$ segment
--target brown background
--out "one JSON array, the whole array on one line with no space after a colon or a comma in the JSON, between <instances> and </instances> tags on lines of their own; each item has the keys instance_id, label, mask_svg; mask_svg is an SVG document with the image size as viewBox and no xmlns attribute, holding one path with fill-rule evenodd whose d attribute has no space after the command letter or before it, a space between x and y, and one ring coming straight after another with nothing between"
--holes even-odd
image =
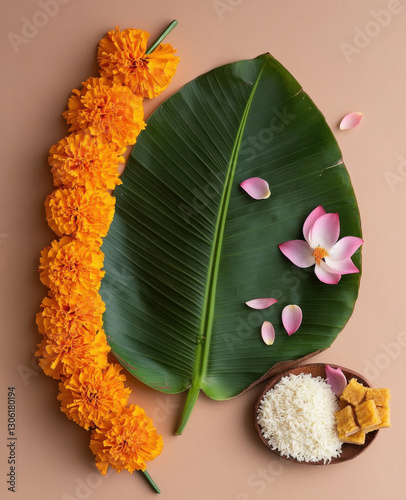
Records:
<instances>
[{"instance_id":1,"label":"brown background","mask_svg":"<svg viewBox=\"0 0 406 500\"><path fill-rule=\"evenodd\" d=\"M406 6L404 1L258 0L155 0L63 0L54 16L44 15L44 3L34 0L2 2L1 31L1 124L0 243L2 346L0 401L0 498L55 500L124 498L151 499L156 497L138 474L114 473L102 479L95 472L86 432L68 420L58 409L57 384L38 371L31 353L39 338L33 319L45 292L36 272L39 253L54 238L45 221L43 201L52 188L46 157L49 147L65 135L67 128L61 116L72 88L96 72L96 43L114 26L143 28L155 36L175 17L180 23L168 39L178 50L182 62L169 90L145 106L147 115L166 97L196 76L222 64L270 51L299 81L325 115L338 140L359 201L365 242L363 250L364 273L354 314L332 347L314 360L339 364L362 373L376 386L389 386L392 391L392 429L382 431L372 447L354 461L335 466L311 467L279 462L256 437L251 422L252 408L261 386L227 402L214 402L201 395L186 430L181 438L173 435L185 395L169 396L153 391L131 378L132 400L144 407L164 436L164 453L148 467L167 500L249 500L271 498L390 499L399 500L406 498L405 448L406 438L404 429L406 344L405 339L405 255L406 131ZM16 495L6 491L6 394L8 385L16 385L18 409L18 482ZM351 111L363 111L365 115L360 127L351 131L338 131L339 118ZM25 43L10 43L10 33L25 37ZM27 32L27 20L42 26ZM379 22L373 17L381 11Z\"/></svg>"}]
</instances>

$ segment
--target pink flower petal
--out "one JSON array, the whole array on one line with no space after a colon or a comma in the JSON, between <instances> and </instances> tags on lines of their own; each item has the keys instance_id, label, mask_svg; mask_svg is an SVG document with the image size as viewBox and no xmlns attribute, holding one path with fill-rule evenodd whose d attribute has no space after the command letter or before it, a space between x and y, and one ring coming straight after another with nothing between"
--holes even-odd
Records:
<instances>
[{"instance_id":1,"label":"pink flower petal","mask_svg":"<svg viewBox=\"0 0 406 500\"><path fill-rule=\"evenodd\" d=\"M288 305L283 309L282 314L282 321L283 325L289 336L296 332L301 325L303 316L302 311L300 307L296 305Z\"/></svg>"},{"instance_id":2,"label":"pink flower petal","mask_svg":"<svg viewBox=\"0 0 406 500\"><path fill-rule=\"evenodd\" d=\"M337 274L337 270L329 266L325 261L325 259L321 261L319 265L320 266L322 267L324 271L326 271L331 274Z\"/></svg>"},{"instance_id":3,"label":"pink flower petal","mask_svg":"<svg viewBox=\"0 0 406 500\"><path fill-rule=\"evenodd\" d=\"M340 281L341 277L341 274L336 274L338 273L331 272L330 268L322 261L321 261L320 265L316 265L314 271L315 269L315 273L319 280L326 284L336 284Z\"/></svg>"},{"instance_id":4,"label":"pink flower petal","mask_svg":"<svg viewBox=\"0 0 406 500\"><path fill-rule=\"evenodd\" d=\"M246 302L246 305L254 309L264 309L269 307L279 301L276 300L278 299L270 298L260 298L258 299L254 299Z\"/></svg>"},{"instance_id":5,"label":"pink flower petal","mask_svg":"<svg viewBox=\"0 0 406 500\"><path fill-rule=\"evenodd\" d=\"M336 396L340 397L343 391L347 384L347 380L341 369L341 368L334 369L327 364L325 368L327 381L331 387Z\"/></svg>"},{"instance_id":6,"label":"pink flower petal","mask_svg":"<svg viewBox=\"0 0 406 500\"><path fill-rule=\"evenodd\" d=\"M352 129L358 126L362 118L363 114L362 112L353 112L348 114L341 120L339 128L342 130Z\"/></svg>"},{"instance_id":7,"label":"pink flower petal","mask_svg":"<svg viewBox=\"0 0 406 500\"><path fill-rule=\"evenodd\" d=\"M313 249L319 246L329 251L337 241L340 233L340 225L338 213L327 213L317 219L311 228L309 234L309 244Z\"/></svg>"},{"instance_id":8,"label":"pink flower petal","mask_svg":"<svg viewBox=\"0 0 406 500\"><path fill-rule=\"evenodd\" d=\"M308 239L309 233L316 220L323 215L327 214L326 213L323 207L321 205L317 207L309 214L309 215L304 223L303 228L303 234L306 241L308 241Z\"/></svg>"},{"instance_id":9,"label":"pink flower petal","mask_svg":"<svg viewBox=\"0 0 406 500\"><path fill-rule=\"evenodd\" d=\"M268 321L264 321L261 328L261 335L263 340L265 344L270 345L274 344L275 336L275 331L273 325Z\"/></svg>"},{"instance_id":10,"label":"pink flower petal","mask_svg":"<svg viewBox=\"0 0 406 500\"><path fill-rule=\"evenodd\" d=\"M257 177L254 177L244 180L240 185L251 197L257 200L264 199L268 198L271 194L268 183L264 179Z\"/></svg>"},{"instance_id":11,"label":"pink flower petal","mask_svg":"<svg viewBox=\"0 0 406 500\"><path fill-rule=\"evenodd\" d=\"M359 271L357 267L353 263L351 259L335 260L325 256L325 262L332 271L338 274L342 275L347 274L358 273Z\"/></svg>"},{"instance_id":12,"label":"pink flower petal","mask_svg":"<svg viewBox=\"0 0 406 500\"><path fill-rule=\"evenodd\" d=\"M291 240L278 245L281 252L297 266L303 268L309 267L315 263L315 259L312 254L313 252L309 245L306 241L302 240Z\"/></svg>"},{"instance_id":13,"label":"pink flower petal","mask_svg":"<svg viewBox=\"0 0 406 500\"><path fill-rule=\"evenodd\" d=\"M350 236L348 236L341 239L330 249L329 253L329 257L334 260L342 260L350 258L359 247L364 243L361 238Z\"/></svg>"}]
</instances>

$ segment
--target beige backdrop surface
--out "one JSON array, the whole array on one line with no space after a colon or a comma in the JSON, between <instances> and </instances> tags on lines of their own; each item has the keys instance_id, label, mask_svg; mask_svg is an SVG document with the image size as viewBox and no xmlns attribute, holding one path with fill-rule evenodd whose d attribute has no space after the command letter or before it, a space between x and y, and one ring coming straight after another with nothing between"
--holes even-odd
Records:
<instances>
[{"instance_id":1,"label":"beige backdrop surface","mask_svg":"<svg viewBox=\"0 0 406 500\"><path fill-rule=\"evenodd\" d=\"M191 79L221 64L270 52L296 77L326 117L338 140L358 198L365 242L360 293L353 316L330 349L314 360L340 364L362 373L376 385L392 388L392 429L381 432L373 446L357 459L338 466L312 467L278 461L257 438L252 428L252 408L261 386L235 399L219 403L201 395L183 436L173 436L185 395L169 396L153 391L131 378L132 400L144 407L164 436L165 452L148 467L161 488L163 500L252 500L286 498L343 500L360 498L403 500L406 496L404 412L405 406L405 277L406 139L406 6L404 0L313 1L289 0L84 0L23 0L2 3L1 28L1 161L0 204L1 334L0 439L0 498L53 500L114 499L151 499L156 497L139 474L113 473L102 479L96 473L88 445L89 435L59 412L56 382L39 372L32 352L39 339L33 319L46 290L39 281L36 269L40 250L54 238L46 224L43 203L52 186L47 159L48 148L66 134L67 127L61 116L71 90L96 72L96 43L114 26L142 28L156 36L172 18L180 22L167 40L176 47L181 58L177 74L168 90L145 106L148 115L160 102ZM17 387L17 493L7 491L7 450L6 431L7 386ZM342 116L351 111L364 111L363 121L355 131L340 131L337 126Z\"/></svg>"}]
</instances>

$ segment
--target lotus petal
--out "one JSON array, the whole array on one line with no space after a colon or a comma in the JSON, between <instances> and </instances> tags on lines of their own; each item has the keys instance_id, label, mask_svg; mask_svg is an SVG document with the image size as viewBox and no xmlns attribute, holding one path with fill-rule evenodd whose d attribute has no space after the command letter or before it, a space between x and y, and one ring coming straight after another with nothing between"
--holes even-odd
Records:
<instances>
[{"instance_id":1,"label":"lotus petal","mask_svg":"<svg viewBox=\"0 0 406 500\"><path fill-rule=\"evenodd\" d=\"M309 233L316 220L323 215L327 214L326 213L324 209L320 204L319 206L314 209L309 215L306 219L304 224L303 227L303 234L306 241L308 241L308 239Z\"/></svg>"},{"instance_id":2,"label":"lotus petal","mask_svg":"<svg viewBox=\"0 0 406 500\"><path fill-rule=\"evenodd\" d=\"M271 193L269 188L269 184L263 179L258 177L253 177L241 182L240 186L253 198L257 200L263 199L267 199Z\"/></svg>"},{"instance_id":3,"label":"lotus petal","mask_svg":"<svg viewBox=\"0 0 406 500\"><path fill-rule=\"evenodd\" d=\"M336 274L351 274L360 272L356 266L355 266L351 259L335 260L325 256L325 262L332 271Z\"/></svg>"},{"instance_id":4,"label":"lotus petal","mask_svg":"<svg viewBox=\"0 0 406 500\"><path fill-rule=\"evenodd\" d=\"M325 369L327 381L330 386L337 397L340 397L343 391L347 384L347 380L341 369L342 368L336 368L338 369L333 368L328 365L327 364Z\"/></svg>"},{"instance_id":5,"label":"lotus petal","mask_svg":"<svg viewBox=\"0 0 406 500\"><path fill-rule=\"evenodd\" d=\"M339 128L342 130L352 129L358 126L362 118L363 114L362 112L352 112L348 114L341 120Z\"/></svg>"},{"instance_id":6,"label":"lotus petal","mask_svg":"<svg viewBox=\"0 0 406 500\"><path fill-rule=\"evenodd\" d=\"M341 277L341 274L337 274L339 273L333 271L325 262L321 261L320 264L315 266L315 273L319 280L326 284L336 284L340 281Z\"/></svg>"},{"instance_id":7,"label":"lotus petal","mask_svg":"<svg viewBox=\"0 0 406 500\"><path fill-rule=\"evenodd\" d=\"M261 335L263 340L265 344L270 345L274 344L275 336L275 331L273 325L268 321L264 321L261 328Z\"/></svg>"},{"instance_id":8,"label":"lotus petal","mask_svg":"<svg viewBox=\"0 0 406 500\"><path fill-rule=\"evenodd\" d=\"M307 242L303 240L291 240L278 245L281 252L297 266L301 268L305 268L309 267L315 263L315 259L313 255L313 251Z\"/></svg>"},{"instance_id":9,"label":"lotus petal","mask_svg":"<svg viewBox=\"0 0 406 500\"><path fill-rule=\"evenodd\" d=\"M296 332L299 328L302 322L303 315L301 308L297 305L288 305L283 309L282 314L282 321L283 325L289 336Z\"/></svg>"},{"instance_id":10,"label":"lotus petal","mask_svg":"<svg viewBox=\"0 0 406 500\"><path fill-rule=\"evenodd\" d=\"M357 237L350 236L346 236L339 240L329 252L329 257L334 260L342 260L350 258L359 247L364 243L362 239Z\"/></svg>"},{"instance_id":11,"label":"lotus petal","mask_svg":"<svg viewBox=\"0 0 406 500\"><path fill-rule=\"evenodd\" d=\"M276 300L278 299L270 298L260 298L258 299L254 299L246 302L246 305L254 309L264 309L269 307L278 301Z\"/></svg>"},{"instance_id":12,"label":"lotus petal","mask_svg":"<svg viewBox=\"0 0 406 500\"><path fill-rule=\"evenodd\" d=\"M337 242L340 232L340 225L338 213L327 213L316 220L309 233L309 244L313 249L319 246L329 251L330 248Z\"/></svg>"}]
</instances>

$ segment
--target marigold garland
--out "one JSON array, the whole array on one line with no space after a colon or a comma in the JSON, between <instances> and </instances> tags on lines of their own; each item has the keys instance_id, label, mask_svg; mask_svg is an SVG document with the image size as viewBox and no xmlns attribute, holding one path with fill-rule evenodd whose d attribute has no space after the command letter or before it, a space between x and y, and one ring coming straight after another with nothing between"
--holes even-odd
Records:
<instances>
[{"instance_id":1,"label":"marigold garland","mask_svg":"<svg viewBox=\"0 0 406 500\"><path fill-rule=\"evenodd\" d=\"M95 292L90 292L84 296L77 294L70 296L57 294L55 295L50 292L49 296L45 297L41 304L41 310L37 315L37 325L40 332L44 335L51 338L60 335L60 332L65 332L71 334L71 332L76 332L81 335L88 333L95 333L102 328L103 323L102 316L105 310L105 306L99 294Z\"/></svg>"},{"instance_id":2,"label":"marigold garland","mask_svg":"<svg viewBox=\"0 0 406 500\"><path fill-rule=\"evenodd\" d=\"M45 204L47 221L59 238L41 251L39 270L41 282L50 289L48 295L43 299L36 321L43 338L36 353L45 374L60 381L58 399L61 403L61 410L67 417L86 429L93 429L90 446L96 457L96 464L102 474L106 474L109 465L119 472L124 469L143 471L155 490L159 490L146 471L146 462L152 460L161 453L163 442L144 410L134 405L127 406L130 390L123 385L126 379L119 365L108 361L109 347L103 327L103 314L105 306L98 292L104 272L102 268L104 256L100 248L114 216L115 199L108 191L121 183L118 171L126 146L134 144L138 135L145 127L143 107L143 98L156 96L166 88L174 75L179 59L170 45L160 43L177 23L173 21L148 51L146 47L149 34L141 29L111 30L99 43L100 78L91 77L83 83L81 90L75 89L68 102L68 109L63 114L70 126L70 134L51 147L49 154L49 162L56 190L48 196Z\"/></svg>"},{"instance_id":3,"label":"marigold garland","mask_svg":"<svg viewBox=\"0 0 406 500\"><path fill-rule=\"evenodd\" d=\"M70 377L78 371L86 368L90 365L93 367L105 368L108 364L107 355L110 351L104 331L102 329L95 334L87 332L83 334L76 332L66 334L62 330L59 335L45 339L39 344L39 348L36 354L40 359L39 363L45 374L55 379L60 380L66 377Z\"/></svg>"},{"instance_id":4,"label":"marigold garland","mask_svg":"<svg viewBox=\"0 0 406 500\"><path fill-rule=\"evenodd\" d=\"M147 54L147 42L150 34L141 30L132 30L128 29L121 32L117 29L109 31L107 35L99 44L98 57L101 75L112 78L114 82L126 85L135 93L146 98L155 97L167 87L175 73L180 58L174 55L174 50L170 44L160 44L151 54Z\"/></svg>"},{"instance_id":5,"label":"marigold garland","mask_svg":"<svg viewBox=\"0 0 406 500\"><path fill-rule=\"evenodd\" d=\"M61 401L61 409L68 417L86 429L97 426L103 426L103 420L111 413L116 413L126 406L131 390L124 387L125 375L120 373L122 366L115 364L110 364L104 369L89 363L89 365L73 373L71 377L58 384L60 392L57 399Z\"/></svg>"},{"instance_id":6,"label":"marigold garland","mask_svg":"<svg viewBox=\"0 0 406 500\"><path fill-rule=\"evenodd\" d=\"M95 190L87 190L82 187L76 186L68 189L59 188L49 195L45 203L46 211L46 217L50 227L58 236L69 235L83 241L92 241L106 236L114 215L115 198L110 195L107 191Z\"/></svg>"},{"instance_id":7,"label":"marigold garland","mask_svg":"<svg viewBox=\"0 0 406 500\"><path fill-rule=\"evenodd\" d=\"M125 161L121 155L125 152L125 148L118 150L113 150L107 141L100 137L96 137L89 135L88 131L79 131L64 138L56 144L52 146L49 152L49 162L55 186L64 186L70 188L77 186L82 186L88 189L114 189L116 185L122 184L117 174L117 165Z\"/></svg>"},{"instance_id":8,"label":"marigold garland","mask_svg":"<svg viewBox=\"0 0 406 500\"><path fill-rule=\"evenodd\" d=\"M158 435L152 423L152 420L146 416L145 411L137 406L133 405L127 408L122 407L120 411L116 413L110 413L101 428L96 428L92 433L90 446L93 452L96 456L96 465L103 475L105 474L109 464L119 472L124 468L132 472L140 467L144 471L146 467L145 461L155 457L161 453L163 445L162 437Z\"/></svg>"},{"instance_id":9,"label":"marigold garland","mask_svg":"<svg viewBox=\"0 0 406 500\"><path fill-rule=\"evenodd\" d=\"M109 79L104 77L96 78L92 77L82 83L82 90L73 89L73 93L68 102L68 110L63 113L70 127L69 132L87 130L90 135L99 137L111 143L118 148L134 144L140 131L145 128L143 105L142 98L136 95L126 86L112 83Z\"/></svg>"},{"instance_id":10,"label":"marigold garland","mask_svg":"<svg viewBox=\"0 0 406 500\"><path fill-rule=\"evenodd\" d=\"M66 236L58 240L54 240L50 246L45 248L41 254L39 268L41 281L56 294L67 295L84 293L97 291L100 288L101 280L105 273L101 270L103 266L104 255L100 249L101 242L86 242Z\"/></svg>"}]
</instances>

